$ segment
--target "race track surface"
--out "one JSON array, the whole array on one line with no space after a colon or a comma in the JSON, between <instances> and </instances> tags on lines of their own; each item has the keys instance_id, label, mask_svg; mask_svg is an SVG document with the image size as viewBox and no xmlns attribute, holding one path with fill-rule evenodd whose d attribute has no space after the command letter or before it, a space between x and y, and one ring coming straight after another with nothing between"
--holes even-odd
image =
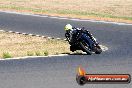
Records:
<instances>
[{"instance_id":1,"label":"race track surface","mask_svg":"<svg viewBox=\"0 0 132 88\"><path fill-rule=\"evenodd\" d=\"M81 27L85 27L89 29L93 34L100 42L103 45L107 46L110 50L106 51L99 55L94 54L92 55L72 55L60 57L34 58L35 59L30 58L21 60L10 60L0 61L0 88L80 88L80 86L77 84L75 79L77 71L77 67L81 65L85 70L86 68L87 73L100 73L104 74L109 73L118 74L116 73L131 74L132 76L132 37L132 25L121 25L109 23L94 22L86 21L77 21L66 19L57 19L46 17L39 17L22 15L14 14L10 14L0 12L0 28L5 28L5 30L9 30L13 31L30 33L44 35L58 38L56 37L64 38L64 32L63 28L65 24L69 23L75 26ZM83 88L130 88L132 87L132 83L128 84L87 84L81 87Z\"/></svg>"}]
</instances>

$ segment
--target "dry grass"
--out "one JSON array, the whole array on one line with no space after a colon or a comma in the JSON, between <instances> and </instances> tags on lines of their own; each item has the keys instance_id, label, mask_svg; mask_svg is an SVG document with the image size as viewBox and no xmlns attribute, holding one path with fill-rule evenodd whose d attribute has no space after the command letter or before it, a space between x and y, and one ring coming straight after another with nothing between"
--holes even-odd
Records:
<instances>
[{"instance_id":1,"label":"dry grass","mask_svg":"<svg viewBox=\"0 0 132 88\"><path fill-rule=\"evenodd\" d=\"M8 53L12 55L10 56L16 57L23 56L27 56L28 54L30 55L34 54L32 55L45 55L50 54L48 55L59 54L69 52L69 46L67 42L63 41L53 40L53 39L51 40L44 38L32 36L24 35L20 34L10 33L0 32L0 42L1 40L0 44L1 48L0 46L0 57L2 58L3 53Z\"/></svg>"},{"instance_id":2,"label":"dry grass","mask_svg":"<svg viewBox=\"0 0 132 88\"><path fill-rule=\"evenodd\" d=\"M101 17L105 18L104 20L112 20L111 18L123 19L123 20L120 21L127 20L132 20L132 0L0 0L0 9L3 10L11 10L23 11L37 13L43 14L47 14L54 15L75 17L84 18L88 18L103 19L99 17ZM109 18L111 19L105 19L108 18Z\"/></svg>"}]
</instances>

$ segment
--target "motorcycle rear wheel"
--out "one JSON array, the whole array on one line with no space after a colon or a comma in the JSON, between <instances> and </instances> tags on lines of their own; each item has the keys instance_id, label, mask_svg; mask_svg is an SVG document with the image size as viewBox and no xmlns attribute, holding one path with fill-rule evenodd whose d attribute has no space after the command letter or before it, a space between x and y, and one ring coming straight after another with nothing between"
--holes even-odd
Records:
<instances>
[{"instance_id":1,"label":"motorcycle rear wheel","mask_svg":"<svg viewBox=\"0 0 132 88\"><path fill-rule=\"evenodd\" d=\"M80 46L84 52L85 52L89 55L93 54L92 53L87 45L87 44L84 43L86 42L80 42Z\"/></svg>"}]
</instances>

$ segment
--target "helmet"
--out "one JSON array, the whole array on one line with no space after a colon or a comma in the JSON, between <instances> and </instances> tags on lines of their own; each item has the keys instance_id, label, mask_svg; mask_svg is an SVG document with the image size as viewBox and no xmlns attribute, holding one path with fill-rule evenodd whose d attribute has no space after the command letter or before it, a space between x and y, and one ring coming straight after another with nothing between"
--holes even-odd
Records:
<instances>
[{"instance_id":1,"label":"helmet","mask_svg":"<svg viewBox=\"0 0 132 88\"><path fill-rule=\"evenodd\" d=\"M70 30L72 30L72 25L68 24L67 24L64 29L65 31Z\"/></svg>"}]
</instances>

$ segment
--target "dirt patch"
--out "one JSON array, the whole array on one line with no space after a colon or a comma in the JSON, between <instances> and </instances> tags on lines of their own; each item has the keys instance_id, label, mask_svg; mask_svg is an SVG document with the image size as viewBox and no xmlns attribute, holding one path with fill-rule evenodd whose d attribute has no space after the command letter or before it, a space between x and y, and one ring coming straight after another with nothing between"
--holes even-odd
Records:
<instances>
[{"instance_id":1,"label":"dirt patch","mask_svg":"<svg viewBox=\"0 0 132 88\"><path fill-rule=\"evenodd\" d=\"M110 21L123 22L132 23L132 0L97 0L62 0L31 0L33 1L27 0L1 0L0 3L0 10L13 10L21 12L27 12L39 14L45 14L55 16L73 17L87 19L103 20Z\"/></svg>"},{"instance_id":2,"label":"dirt patch","mask_svg":"<svg viewBox=\"0 0 132 88\"><path fill-rule=\"evenodd\" d=\"M69 44L65 41L60 40L50 39L39 37L32 36L19 34L11 33L4 32L0 32L0 42L1 40L0 44L1 48L0 46L0 57L3 58L3 53L8 53L13 57L27 56L31 55L35 56L37 55L41 56L46 55L53 55L65 53L71 52L69 50Z\"/></svg>"}]
</instances>

